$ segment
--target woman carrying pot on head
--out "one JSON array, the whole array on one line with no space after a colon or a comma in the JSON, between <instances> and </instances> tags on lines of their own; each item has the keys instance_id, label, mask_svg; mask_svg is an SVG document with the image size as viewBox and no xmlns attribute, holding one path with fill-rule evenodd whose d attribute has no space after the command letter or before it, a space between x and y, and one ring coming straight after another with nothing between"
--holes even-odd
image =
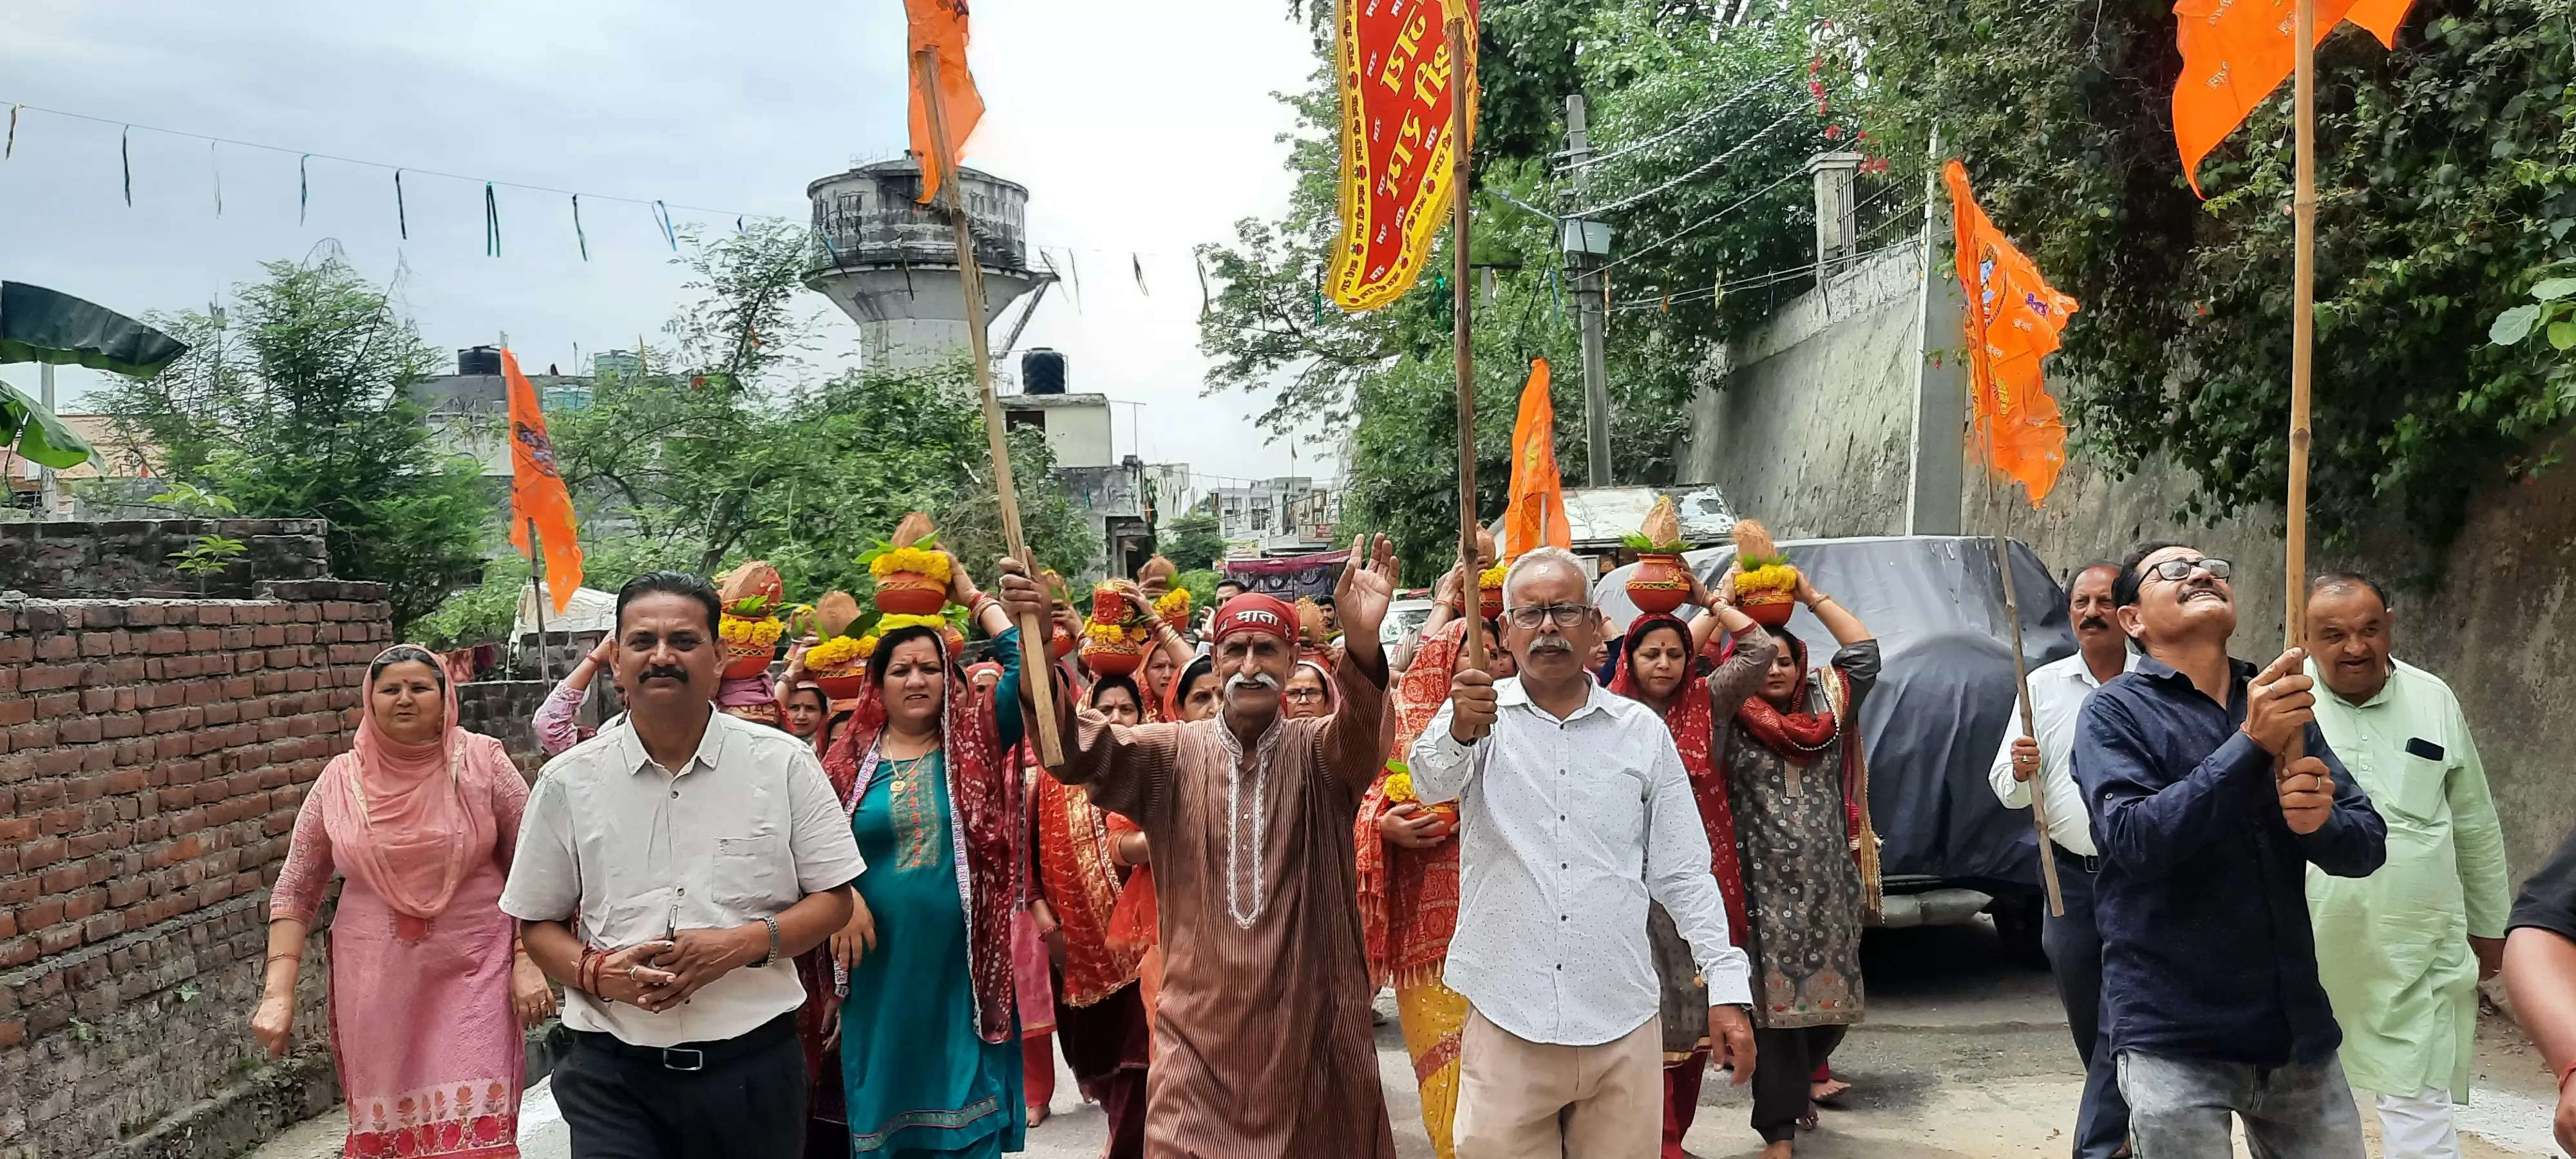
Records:
<instances>
[{"instance_id":1,"label":"woman carrying pot on head","mask_svg":"<svg viewBox=\"0 0 2576 1159\"><path fill-rule=\"evenodd\" d=\"M1727 784L1714 757L1720 722L1758 688L1779 649L1778 642L1732 604L1731 573L1722 596L1713 593L1688 571L1691 601L1708 611L1688 623L1666 612L1639 615L1616 647L1610 690L1651 707L1664 719L1679 751L1712 851L1712 869L1726 904L1729 931L1738 946L1745 945L1750 927L1735 823ZM1661 981L1666 1092L1661 1154L1667 1159L1682 1158L1681 1140L1691 1127L1709 1062L1708 997L1688 945L1663 907L1650 904L1648 931ZM1728 656L1704 676L1697 665L1704 650L1722 629Z\"/></svg>"},{"instance_id":2,"label":"woman carrying pot on head","mask_svg":"<svg viewBox=\"0 0 2576 1159\"><path fill-rule=\"evenodd\" d=\"M1757 1047L1752 1124L1766 1141L1765 1159L1789 1159L1796 1131L1816 1126L1813 1078L1865 1008L1858 950L1875 877L1875 848L1866 813L1867 779L1857 712L1881 670L1879 647L1861 620L1798 573L1794 595L1839 644L1830 666L1810 672L1805 642L1784 628L1767 629L1779 645L1755 691L1721 712L1714 754L1732 813L1749 916L1745 945L1760 981L1753 1017Z\"/></svg>"},{"instance_id":3,"label":"woman carrying pot on head","mask_svg":"<svg viewBox=\"0 0 2576 1159\"><path fill-rule=\"evenodd\" d=\"M860 702L823 757L869 869L856 883L862 904L849 927L831 938L846 1135L851 1155L991 1155L1022 1149L1026 1125L1010 928L1023 891L1021 778L1009 751L1020 739L1018 635L998 601L978 590L962 566L953 566L949 594L993 640L1002 675L989 690L974 686L958 663L958 642L935 616L881 620Z\"/></svg>"},{"instance_id":4,"label":"woman carrying pot on head","mask_svg":"<svg viewBox=\"0 0 2576 1159\"><path fill-rule=\"evenodd\" d=\"M264 990L251 1029L274 1058L290 1046L298 976L310 929L330 878L345 878L330 935L328 1006L334 1062L351 1117L344 1152L355 1155L514 1157L524 1061L522 1031L551 1017L555 1003L545 978L519 947L517 923L498 908L529 790L498 740L459 728L455 694L434 654L413 644L382 652L369 666L353 748L330 762L299 807L287 859L272 894Z\"/></svg>"}]
</instances>

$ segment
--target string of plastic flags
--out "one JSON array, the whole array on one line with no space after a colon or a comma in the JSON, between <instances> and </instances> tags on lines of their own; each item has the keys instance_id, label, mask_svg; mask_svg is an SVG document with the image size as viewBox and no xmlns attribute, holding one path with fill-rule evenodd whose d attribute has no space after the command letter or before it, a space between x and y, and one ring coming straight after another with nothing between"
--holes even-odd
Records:
<instances>
[{"instance_id":1,"label":"string of plastic flags","mask_svg":"<svg viewBox=\"0 0 2576 1159\"><path fill-rule=\"evenodd\" d=\"M567 197L577 253L583 261L591 260L583 202L616 202L645 208L655 233L673 253L678 253L676 212L732 219L736 233L745 232L749 221L804 224L789 217L502 180L179 130L24 103L9 103L5 135L0 135L0 161L13 160L25 114L36 113L119 129L120 193L128 208L134 205L136 154L132 147L135 131L207 142L212 208L219 219L227 213L221 150L226 146L291 156L297 161L298 227L309 225L314 196L313 161L384 170L390 173L398 238L409 242L410 180L425 176L481 186L485 255L503 257L502 191L513 190ZM1212 310L1213 295L1204 263L1194 251L1183 256L1161 251L1030 245L1033 254L1057 280L1067 282L1079 311L1084 297L1078 253L1087 248L1095 255L1128 257L1132 282L1141 296L1154 297L1143 258L1189 261L1201 292L1201 314ZM834 244L826 231L817 231L817 238L828 252Z\"/></svg>"}]
</instances>

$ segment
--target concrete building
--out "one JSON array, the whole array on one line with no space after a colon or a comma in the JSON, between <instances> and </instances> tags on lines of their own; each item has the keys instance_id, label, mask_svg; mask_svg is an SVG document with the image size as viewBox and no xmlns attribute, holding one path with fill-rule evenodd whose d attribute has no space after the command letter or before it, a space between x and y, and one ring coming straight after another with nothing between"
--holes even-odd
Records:
<instances>
[{"instance_id":1,"label":"concrete building","mask_svg":"<svg viewBox=\"0 0 2576 1159\"><path fill-rule=\"evenodd\" d=\"M918 204L922 175L915 161L906 158L861 166L808 184L817 249L810 257L804 284L827 297L861 326L863 363L873 368L920 367L957 358L968 349L968 317L952 227L943 208ZM971 318L985 326L1040 280L1026 264L1024 187L963 166L958 172L984 283L984 300Z\"/></svg>"},{"instance_id":2,"label":"concrete building","mask_svg":"<svg viewBox=\"0 0 2576 1159\"><path fill-rule=\"evenodd\" d=\"M1333 529L1340 519L1340 491L1306 476L1285 476L1251 482L1246 486L1216 488L1211 495L1221 534L1234 548L1232 555L1296 555L1331 547Z\"/></svg>"},{"instance_id":3,"label":"concrete building","mask_svg":"<svg viewBox=\"0 0 2576 1159\"><path fill-rule=\"evenodd\" d=\"M439 453L477 459L487 481L496 479L505 502L512 469L507 429L508 389L500 369L499 350L491 346L477 346L457 351L457 373L424 377L411 384L407 397L423 408ZM549 373L528 375L544 412L550 415L589 408L594 388L590 376L558 374L548 367ZM600 354L602 363L616 356L632 360L634 354Z\"/></svg>"},{"instance_id":4,"label":"concrete building","mask_svg":"<svg viewBox=\"0 0 2576 1159\"><path fill-rule=\"evenodd\" d=\"M1035 427L1042 430L1059 467L1101 467L1118 463L1112 444L1111 403L1106 394L1041 394L1019 393L999 398L1007 430Z\"/></svg>"}]
</instances>

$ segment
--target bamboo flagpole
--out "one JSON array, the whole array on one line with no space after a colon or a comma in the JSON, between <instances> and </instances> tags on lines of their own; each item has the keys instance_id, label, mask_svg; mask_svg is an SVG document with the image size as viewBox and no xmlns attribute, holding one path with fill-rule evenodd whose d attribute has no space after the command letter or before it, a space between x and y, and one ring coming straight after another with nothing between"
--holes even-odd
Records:
<instances>
[{"instance_id":1,"label":"bamboo flagpole","mask_svg":"<svg viewBox=\"0 0 2576 1159\"><path fill-rule=\"evenodd\" d=\"M1003 419L991 377L984 311L984 290L955 158L951 155L934 51L916 53L917 82L925 99L942 178L941 199L949 215L957 252L973 375L978 389L1007 548L1036 581L1039 577L1028 548L1018 508ZM1041 762L1052 768L1064 760L1049 672L1047 623L1043 617L1030 613L1019 623L1023 685L1030 693Z\"/></svg>"},{"instance_id":2,"label":"bamboo flagpole","mask_svg":"<svg viewBox=\"0 0 2576 1159\"><path fill-rule=\"evenodd\" d=\"M2304 610L2306 601L2307 503L2311 433L2311 388L2313 365L2313 275L2315 212L2315 0L2295 0L2294 43L2295 190L2293 203L2294 229L2293 345L2285 541L2286 581L2284 648L2300 647L2304 641Z\"/></svg>"},{"instance_id":3,"label":"bamboo flagpole","mask_svg":"<svg viewBox=\"0 0 2576 1159\"><path fill-rule=\"evenodd\" d=\"M1459 456L1460 534L1459 555L1463 572L1462 603L1471 610L1476 602L1477 520L1475 394L1472 366L1470 276L1471 272L1469 184L1471 178L1472 138L1468 108L1476 79L1474 58L1469 50L1465 17L1453 11L1444 28L1453 68L1450 94L1453 220L1453 338L1456 374ZM1463 615L1465 667L1485 670L1487 661L1480 614Z\"/></svg>"},{"instance_id":4,"label":"bamboo flagpole","mask_svg":"<svg viewBox=\"0 0 2576 1159\"><path fill-rule=\"evenodd\" d=\"M2012 566L2006 536L1999 530L1994 537L1995 551L2001 577L2018 698L2018 705L2023 735L2037 737ZM2041 872L2050 915L2063 918L2065 912L2058 874L2054 862L2054 846L2049 833L2045 799L2045 767L2036 770L2027 785L2031 798L2030 812L2036 835Z\"/></svg>"}]
</instances>

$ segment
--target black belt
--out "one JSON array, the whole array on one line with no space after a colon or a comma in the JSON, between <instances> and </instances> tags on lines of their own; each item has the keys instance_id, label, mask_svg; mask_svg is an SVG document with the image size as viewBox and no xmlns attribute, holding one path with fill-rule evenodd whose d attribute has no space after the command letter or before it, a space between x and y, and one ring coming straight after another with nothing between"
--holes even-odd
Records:
<instances>
[{"instance_id":1,"label":"black belt","mask_svg":"<svg viewBox=\"0 0 2576 1159\"><path fill-rule=\"evenodd\" d=\"M796 1037L795 1015L792 1011L733 1039L685 1043L667 1047L629 1045L610 1034L566 1029L577 1044L620 1058L656 1065L669 1071L696 1072L790 1042Z\"/></svg>"},{"instance_id":2,"label":"black belt","mask_svg":"<svg viewBox=\"0 0 2576 1159\"><path fill-rule=\"evenodd\" d=\"M2103 858L2097 855L2079 855L2073 853L2063 845L2053 845L2053 849L2061 865L2071 866L2089 874L2098 874L2103 865Z\"/></svg>"}]
</instances>

